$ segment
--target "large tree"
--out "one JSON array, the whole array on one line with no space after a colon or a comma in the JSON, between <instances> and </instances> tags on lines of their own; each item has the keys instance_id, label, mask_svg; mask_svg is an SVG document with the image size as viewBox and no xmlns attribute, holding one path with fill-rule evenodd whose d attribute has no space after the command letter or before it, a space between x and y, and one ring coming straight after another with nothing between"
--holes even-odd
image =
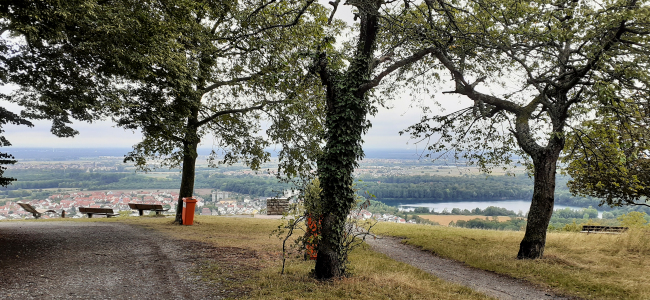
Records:
<instances>
[{"instance_id":1,"label":"large tree","mask_svg":"<svg viewBox=\"0 0 650 300\"><path fill-rule=\"evenodd\" d=\"M357 161L363 157L362 136L371 125L366 116L374 113L381 98L371 96L371 91L385 79L391 77L389 82L395 82L402 78L400 70L426 58L435 48L414 44L411 39L401 40L390 38L394 22L409 8L398 5L402 2L377 0L356 0L343 3L351 6L355 12L355 18L359 23L355 27L356 37L346 45L342 55L331 48L325 47L316 55L313 72L318 75L326 91L325 147L318 161L318 174L322 190L320 198L323 213L315 272L316 278L325 279L345 275L347 259L344 246L346 218L355 203L352 172L357 165ZM341 0L330 2L334 7L331 18L336 11Z\"/></svg>"},{"instance_id":2,"label":"large tree","mask_svg":"<svg viewBox=\"0 0 650 300\"><path fill-rule=\"evenodd\" d=\"M409 129L416 138L435 139L429 147L432 151L461 150L458 154L487 169L494 163L509 162L513 153L518 149L532 161L531 170L534 177L534 190L525 234L517 258L538 258L543 255L547 229L553 210L557 161L566 144L567 127L594 116L594 111L611 100L614 95L623 98L648 90L648 60L649 12L647 2L634 0L598 2L594 1L539 1L479 0L460 2L426 0L426 4L418 7L420 16L411 28L414 35L421 36L423 43L431 42L437 49L432 53L447 72L453 87L445 93L460 95L474 101L468 108L448 114L427 117Z\"/></svg>"},{"instance_id":3,"label":"large tree","mask_svg":"<svg viewBox=\"0 0 650 300\"><path fill-rule=\"evenodd\" d=\"M323 25L327 19L321 6L312 5L312 1L277 2L249 1L224 7L223 2L195 7L174 13L181 16L194 15L193 19L187 21L187 33L192 39L183 45L187 58L183 63L190 71L189 76L171 84L163 84L156 78L147 78L136 81L127 90L127 94L114 118L119 126L142 131L144 138L125 159L146 170L152 160L159 166L182 167L182 176L177 209L176 221L181 222L182 198L192 196L198 144L206 136L213 136L215 149L209 159L217 164L241 161L254 169L259 169L261 163L269 159L269 153L264 149L274 144L281 144L281 176L294 176L309 169L319 148L321 92L306 73L309 48L326 33ZM263 120L268 127L266 131L261 130Z\"/></svg>"},{"instance_id":4,"label":"large tree","mask_svg":"<svg viewBox=\"0 0 650 300\"><path fill-rule=\"evenodd\" d=\"M75 2L67 10L79 14L61 34L42 43L28 43L22 47L24 53L14 63L27 72L14 72L15 80L23 88L11 98L26 107L28 116L36 118L54 118L54 125L70 123L70 117L89 121L109 114L121 127L142 131L144 138L125 159L146 170L153 166L182 167L182 180L177 210L177 222L181 217L182 198L192 196L197 147L202 137L208 134L214 135L216 148L221 148L211 156L223 164L242 160L253 168L258 168L270 155L263 149L273 143L282 144L281 163L283 175L289 176L307 172L318 150L320 118L319 87L310 83L311 77L307 77L300 53L307 53L311 42L327 33L322 25L326 20L323 8L312 1L185 1L181 0L151 1L116 0L105 2ZM16 9L26 10L25 15L30 16L30 9L18 5L9 9L9 16L14 17ZM68 135L76 133L70 127L56 127ZM260 133L262 119L268 128L264 135Z\"/></svg>"}]
</instances>

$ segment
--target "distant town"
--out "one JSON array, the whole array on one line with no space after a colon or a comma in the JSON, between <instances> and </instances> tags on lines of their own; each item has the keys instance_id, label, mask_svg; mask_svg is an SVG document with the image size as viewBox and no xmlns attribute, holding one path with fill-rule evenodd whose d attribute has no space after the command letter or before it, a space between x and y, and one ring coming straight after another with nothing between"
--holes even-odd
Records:
<instances>
[{"instance_id":1,"label":"distant town","mask_svg":"<svg viewBox=\"0 0 650 300\"><path fill-rule=\"evenodd\" d=\"M65 211L67 216L74 218L85 217L77 211L77 207L104 208L110 208L117 212L132 212L137 215L137 211L132 211L129 207L128 203L138 203L157 204L169 209L168 213L172 214L176 213L175 206L179 193L168 191L78 191L51 195L46 199L38 200L6 201L4 206L0 206L0 220L7 219L15 219L32 218L31 213L24 211L16 202L27 203L38 209L53 210L57 212ZM251 199L247 197L240 201L229 198L230 192L214 191L211 199L205 199L197 196L197 206L201 215L223 215L256 214L266 207L266 198ZM45 214L43 218L54 217Z\"/></svg>"},{"instance_id":2,"label":"distant town","mask_svg":"<svg viewBox=\"0 0 650 300\"><path fill-rule=\"evenodd\" d=\"M176 214L176 202L179 196L177 192L167 191L80 191L70 192L51 195L47 199L37 200L7 201L0 208L0 220L21 219L34 219L32 213L26 211L17 203L26 203L37 209L48 210L53 210L57 213L43 214L42 219L61 218L61 212L65 211L65 216L71 218L83 218L87 215L78 212L78 207L97 208L110 208L115 212L124 215L138 216L138 211L130 208L128 203L143 203L160 205L168 209L166 214ZM224 191L212 191L210 198L195 197L198 201L196 205L197 209L196 213L202 215L243 215L266 214L267 197L252 198L248 196L236 196L240 199L232 199L233 193ZM416 223L412 220L407 221L400 217L389 214L374 214L366 210L361 210L350 213L351 218L364 220L373 219L382 222L407 223ZM298 192L290 190L284 192L284 196L291 204Z\"/></svg>"}]
</instances>

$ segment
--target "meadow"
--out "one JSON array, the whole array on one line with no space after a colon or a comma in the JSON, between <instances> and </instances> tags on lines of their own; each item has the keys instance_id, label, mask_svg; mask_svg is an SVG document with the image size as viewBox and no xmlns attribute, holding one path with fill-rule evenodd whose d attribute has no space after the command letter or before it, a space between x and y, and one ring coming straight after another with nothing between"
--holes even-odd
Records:
<instances>
[{"instance_id":1,"label":"meadow","mask_svg":"<svg viewBox=\"0 0 650 300\"><path fill-rule=\"evenodd\" d=\"M650 299L650 233L649 229L633 228L623 234L587 234L576 232L548 232L544 257L537 260L519 260L515 259L524 231L501 231L418 225L380 223L374 228L377 234L401 237L405 238L404 242L440 256L463 262L470 266L526 280L544 287L548 287L561 293L588 299Z\"/></svg>"}]
</instances>

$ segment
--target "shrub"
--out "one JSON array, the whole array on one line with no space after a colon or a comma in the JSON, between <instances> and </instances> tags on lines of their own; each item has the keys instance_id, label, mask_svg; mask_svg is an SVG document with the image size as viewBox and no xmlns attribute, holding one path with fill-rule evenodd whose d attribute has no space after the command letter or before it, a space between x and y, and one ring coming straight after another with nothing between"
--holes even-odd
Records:
<instances>
[{"instance_id":1,"label":"shrub","mask_svg":"<svg viewBox=\"0 0 650 300\"><path fill-rule=\"evenodd\" d=\"M646 213L633 211L623 215L619 216L617 219L621 224L621 226L629 227L634 228L638 228L647 226L648 221L644 218L647 215L645 214Z\"/></svg>"}]
</instances>

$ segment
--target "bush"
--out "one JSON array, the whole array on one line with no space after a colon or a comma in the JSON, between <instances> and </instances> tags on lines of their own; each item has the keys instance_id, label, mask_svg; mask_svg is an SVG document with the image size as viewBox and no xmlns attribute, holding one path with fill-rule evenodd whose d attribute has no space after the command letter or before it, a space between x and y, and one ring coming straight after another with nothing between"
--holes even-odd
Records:
<instances>
[{"instance_id":1,"label":"bush","mask_svg":"<svg viewBox=\"0 0 650 300\"><path fill-rule=\"evenodd\" d=\"M430 210L426 207L416 207L413 212L416 214L426 214L430 213Z\"/></svg>"},{"instance_id":2,"label":"bush","mask_svg":"<svg viewBox=\"0 0 650 300\"><path fill-rule=\"evenodd\" d=\"M645 218L646 214L642 212L638 212L634 211L620 216L616 219L621 223L621 226L636 228L646 227L648 222Z\"/></svg>"}]
</instances>

